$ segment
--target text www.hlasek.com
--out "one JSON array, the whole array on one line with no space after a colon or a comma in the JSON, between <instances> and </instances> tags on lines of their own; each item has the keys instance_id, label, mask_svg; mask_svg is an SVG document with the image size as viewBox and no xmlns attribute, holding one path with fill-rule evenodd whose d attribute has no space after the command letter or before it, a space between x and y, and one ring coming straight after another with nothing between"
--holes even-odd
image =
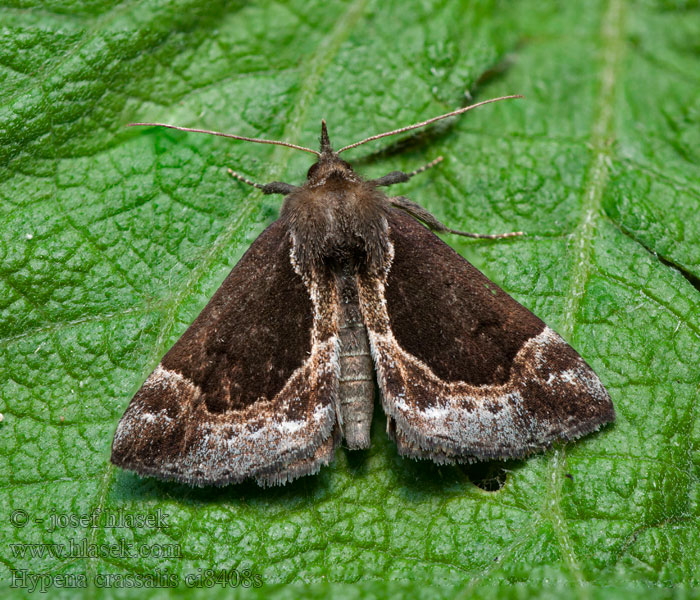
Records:
<instances>
[{"instance_id":1,"label":"text www.hlasek.com","mask_svg":"<svg viewBox=\"0 0 700 600\"><path fill-rule=\"evenodd\" d=\"M13 558L55 558L59 559L80 558L144 558L148 557L163 558L182 558L181 546L176 543L165 543L137 544L123 540L107 544L90 543L85 538L78 542L70 540L66 543L21 543L9 544Z\"/></svg>"}]
</instances>

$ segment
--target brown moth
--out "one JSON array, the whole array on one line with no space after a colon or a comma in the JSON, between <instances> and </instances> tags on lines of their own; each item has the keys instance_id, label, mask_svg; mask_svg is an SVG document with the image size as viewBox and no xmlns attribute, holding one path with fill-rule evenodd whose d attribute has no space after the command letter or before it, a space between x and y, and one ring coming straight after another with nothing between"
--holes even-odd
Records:
<instances>
[{"instance_id":1,"label":"brown moth","mask_svg":"<svg viewBox=\"0 0 700 600\"><path fill-rule=\"evenodd\" d=\"M363 180L339 154L366 142L414 129L503 98L496 98L333 150L323 121L320 152L292 144L152 123L140 123L292 147L318 156L301 187L279 182L260 185L231 172L234 177L263 191L285 196L280 215L253 243L200 314L135 394L117 428L111 454L112 463L138 473L198 485L222 485L252 478L261 485L280 485L329 465L342 439L351 450L369 447L376 377L389 432L401 455L443 463L521 457L548 447L556 440L573 440L616 418L610 397L595 373L563 339L439 239L431 230L475 237L502 238L521 234L483 235L452 231L408 197L388 197L380 188L406 181L442 159L410 173L394 172L374 180Z\"/></svg>"}]
</instances>

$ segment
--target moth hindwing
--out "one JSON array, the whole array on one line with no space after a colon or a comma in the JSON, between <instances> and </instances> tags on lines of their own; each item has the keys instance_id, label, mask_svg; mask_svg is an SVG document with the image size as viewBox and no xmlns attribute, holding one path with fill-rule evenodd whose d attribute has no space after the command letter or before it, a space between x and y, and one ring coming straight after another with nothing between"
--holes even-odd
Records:
<instances>
[{"instance_id":1,"label":"moth hindwing","mask_svg":"<svg viewBox=\"0 0 700 600\"><path fill-rule=\"evenodd\" d=\"M429 230L457 233L474 237L510 237L467 234L449 229L407 197L389 197L379 188L404 181L425 169L410 173L394 172L375 180L363 180L338 154L362 143L467 111L472 106L411 126L371 137L334 152L323 121L320 152L291 144L229 135L238 139L291 146L318 155L301 187L276 181L262 186L234 173L235 177L266 192L285 195L280 217L256 239L191 326L173 346L135 395L116 429L111 462L136 473L198 485L222 485L252 478L262 485L283 484L331 462L342 439L350 449L369 447L376 377L389 433L402 455L444 463L519 457L549 447L555 440L573 440L616 418L610 397L595 373L562 338L488 279Z\"/></svg>"}]
</instances>

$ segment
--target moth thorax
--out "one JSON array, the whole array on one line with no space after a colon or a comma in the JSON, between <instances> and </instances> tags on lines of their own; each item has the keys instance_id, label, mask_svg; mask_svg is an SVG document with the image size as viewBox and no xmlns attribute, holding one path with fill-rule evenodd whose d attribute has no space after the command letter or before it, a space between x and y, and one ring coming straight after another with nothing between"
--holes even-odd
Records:
<instances>
[{"instance_id":1,"label":"moth thorax","mask_svg":"<svg viewBox=\"0 0 700 600\"><path fill-rule=\"evenodd\" d=\"M347 276L354 276L358 274L380 274L384 268L387 258L387 250L384 243L371 238L357 237L344 240L335 240L327 245L322 259L323 265L331 271L337 274L343 274Z\"/></svg>"}]
</instances>

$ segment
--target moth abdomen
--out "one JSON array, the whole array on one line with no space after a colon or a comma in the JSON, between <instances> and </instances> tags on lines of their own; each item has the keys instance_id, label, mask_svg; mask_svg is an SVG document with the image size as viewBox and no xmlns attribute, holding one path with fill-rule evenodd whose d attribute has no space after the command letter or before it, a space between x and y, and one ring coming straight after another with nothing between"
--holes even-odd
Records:
<instances>
[{"instance_id":1,"label":"moth abdomen","mask_svg":"<svg viewBox=\"0 0 700 600\"><path fill-rule=\"evenodd\" d=\"M362 319L353 269L350 264L346 264L342 274L337 280L341 305L340 310L339 328L340 348L339 354L340 374L338 392L338 400L343 433L348 447L352 449L361 449L370 447L370 432L374 401L374 369L366 329Z\"/></svg>"}]
</instances>

